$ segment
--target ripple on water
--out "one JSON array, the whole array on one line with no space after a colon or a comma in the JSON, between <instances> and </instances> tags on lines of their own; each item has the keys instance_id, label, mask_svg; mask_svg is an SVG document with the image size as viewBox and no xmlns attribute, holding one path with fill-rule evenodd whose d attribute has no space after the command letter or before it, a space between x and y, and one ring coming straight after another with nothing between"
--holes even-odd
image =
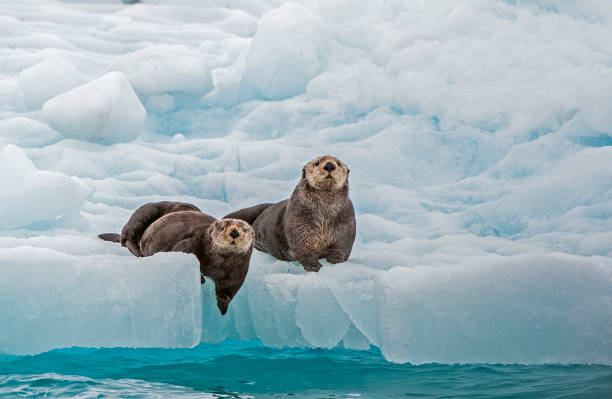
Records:
<instances>
[{"instance_id":1,"label":"ripple on water","mask_svg":"<svg viewBox=\"0 0 612 399\"><path fill-rule=\"evenodd\" d=\"M132 349L128 348L96 349L74 348L52 351L33 356L0 356L0 397L21 397L138 398L192 398L351 398L442 397L466 398L499 396L508 397L612 397L612 367L597 365L496 365L482 364L448 365L443 364L403 365L386 362L376 348L366 351L287 348L277 349L263 346L258 342L226 341L219 344L203 344L191 349Z\"/></svg>"},{"instance_id":2,"label":"ripple on water","mask_svg":"<svg viewBox=\"0 0 612 399\"><path fill-rule=\"evenodd\" d=\"M35 398L63 397L68 398L76 397L83 398L192 398L208 399L217 397L209 393L198 392L189 388L139 380L129 379L93 379L81 376L67 375L51 373L43 374L13 374L0 377L0 397L13 396Z\"/></svg>"}]
</instances>

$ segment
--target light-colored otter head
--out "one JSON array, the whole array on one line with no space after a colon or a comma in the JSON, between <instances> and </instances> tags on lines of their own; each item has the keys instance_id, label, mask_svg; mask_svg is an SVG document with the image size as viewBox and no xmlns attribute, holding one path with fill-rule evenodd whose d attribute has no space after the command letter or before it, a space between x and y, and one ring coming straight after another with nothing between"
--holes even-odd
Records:
<instances>
[{"instance_id":1,"label":"light-colored otter head","mask_svg":"<svg viewBox=\"0 0 612 399\"><path fill-rule=\"evenodd\" d=\"M245 253L253 246L253 229L249 224L241 220L235 219L223 219L215 221L210 227L211 244L214 251L221 254Z\"/></svg>"},{"instance_id":2,"label":"light-colored otter head","mask_svg":"<svg viewBox=\"0 0 612 399\"><path fill-rule=\"evenodd\" d=\"M348 179L349 171L348 167L337 158L330 155L324 155L316 158L304 165L302 172L302 178L307 180L308 184L312 187L319 190L336 190L348 186Z\"/></svg>"}]
</instances>

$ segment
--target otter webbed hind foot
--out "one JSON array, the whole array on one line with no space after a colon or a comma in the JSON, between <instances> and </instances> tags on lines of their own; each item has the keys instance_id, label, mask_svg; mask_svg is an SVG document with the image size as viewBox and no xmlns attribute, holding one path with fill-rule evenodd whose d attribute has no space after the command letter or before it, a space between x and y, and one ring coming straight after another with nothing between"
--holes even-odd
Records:
<instances>
[{"instance_id":1,"label":"otter webbed hind foot","mask_svg":"<svg viewBox=\"0 0 612 399\"><path fill-rule=\"evenodd\" d=\"M139 246L131 241L127 240L126 242L125 240L125 245L132 254L138 257L143 257L143 255Z\"/></svg>"}]
</instances>

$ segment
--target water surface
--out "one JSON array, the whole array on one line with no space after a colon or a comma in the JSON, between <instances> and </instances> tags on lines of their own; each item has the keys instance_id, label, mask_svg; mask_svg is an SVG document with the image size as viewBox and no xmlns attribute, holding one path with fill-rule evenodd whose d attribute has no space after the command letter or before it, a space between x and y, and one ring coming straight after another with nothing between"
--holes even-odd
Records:
<instances>
[{"instance_id":1,"label":"water surface","mask_svg":"<svg viewBox=\"0 0 612 399\"><path fill-rule=\"evenodd\" d=\"M307 349L289 348L278 349L266 347L257 342L226 341L219 344L202 344L192 349L132 349L128 348L96 349L73 348L52 351L34 356L17 357L4 355L0 359L0 397L75 397L119 397L140 398L149 397L264 398L455 398L500 397L509 398L612 398L612 367L599 365L492 365L478 364L456 365L429 364L423 365L400 365L387 362L375 348L367 351Z\"/></svg>"}]
</instances>

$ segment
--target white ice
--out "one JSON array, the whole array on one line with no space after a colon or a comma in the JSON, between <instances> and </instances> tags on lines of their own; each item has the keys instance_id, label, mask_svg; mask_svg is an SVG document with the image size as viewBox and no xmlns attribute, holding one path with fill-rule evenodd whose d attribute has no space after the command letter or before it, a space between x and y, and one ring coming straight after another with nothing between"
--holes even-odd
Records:
<instances>
[{"instance_id":1,"label":"white ice","mask_svg":"<svg viewBox=\"0 0 612 399\"><path fill-rule=\"evenodd\" d=\"M77 68L72 64L58 57L51 57L24 70L19 74L18 81L19 90L23 93L26 104L35 109L40 108L44 102L53 97L74 88L82 83L82 78Z\"/></svg>"},{"instance_id":2,"label":"white ice","mask_svg":"<svg viewBox=\"0 0 612 399\"><path fill-rule=\"evenodd\" d=\"M151 46L122 56L112 65L111 69L122 71L126 76L138 95L146 95L170 93L192 93L201 95L213 89L212 75L203 60L200 53L181 45L171 46L164 45L160 46Z\"/></svg>"},{"instance_id":3,"label":"white ice","mask_svg":"<svg viewBox=\"0 0 612 399\"><path fill-rule=\"evenodd\" d=\"M59 95L45 102L42 109L44 119L54 128L68 137L109 144L115 142L130 141L137 137L143 128L146 112L126 78L121 72L114 71L90 82Z\"/></svg>"},{"instance_id":4,"label":"white ice","mask_svg":"<svg viewBox=\"0 0 612 399\"><path fill-rule=\"evenodd\" d=\"M5 1L0 24L0 132L1 168L0 248L0 351L29 354L61 346L191 346L200 341L217 342L226 338L259 339L266 345L366 349L375 344L393 362L612 363L612 44L612 5L599 1L351 1L275 1L205 2L152 0L131 6L108 0L94 3ZM288 198L306 161L329 152L350 165L351 194L357 214L358 234L350 261L309 275L298 265L255 252L247 280L224 318L216 311L210 282L199 289L195 259L178 254L136 260L123 247L96 239L99 232L118 232L134 210L146 202L162 200L188 201L217 217L241 207ZM96 332L101 319L122 331L113 339ZM137 319L139 326L155 328L156 334L128 330ZM28 325L43 331L30 338L22 336ZM60 327L48 314L62 315Z\"/></svg>"},{"instance_id":5,"label":"white ice","mask_svg":"<svg viewBox=\"0 0 612 399\"><path fill-rule=\"evenodd\" d=\"M324 40L326 36L325 25L321 17L313 13L309 8L293 3L289 3L265 13L260 19L258 28L247 55L247 67L243 79L243 84L247 90L253 90L255 94L267 99L281 99L304 93L308 82L322 70L324 59Z\"/></svg>"},{"instance_id":6,"label":"white ice","mask_svg":"<svg viewBox=\"0 0 612 399\"><path fill-rule=\"evenodd\" d=\"M22 227L32 223L52 223L62 218L69 218L77 216L91 190L77 178L64 175L62 173L38 170L31 161L19 147L12 145L6 145L0 154L0 169L2 173L0 177L0 229Z\"/></svg>"}]
</instances>

